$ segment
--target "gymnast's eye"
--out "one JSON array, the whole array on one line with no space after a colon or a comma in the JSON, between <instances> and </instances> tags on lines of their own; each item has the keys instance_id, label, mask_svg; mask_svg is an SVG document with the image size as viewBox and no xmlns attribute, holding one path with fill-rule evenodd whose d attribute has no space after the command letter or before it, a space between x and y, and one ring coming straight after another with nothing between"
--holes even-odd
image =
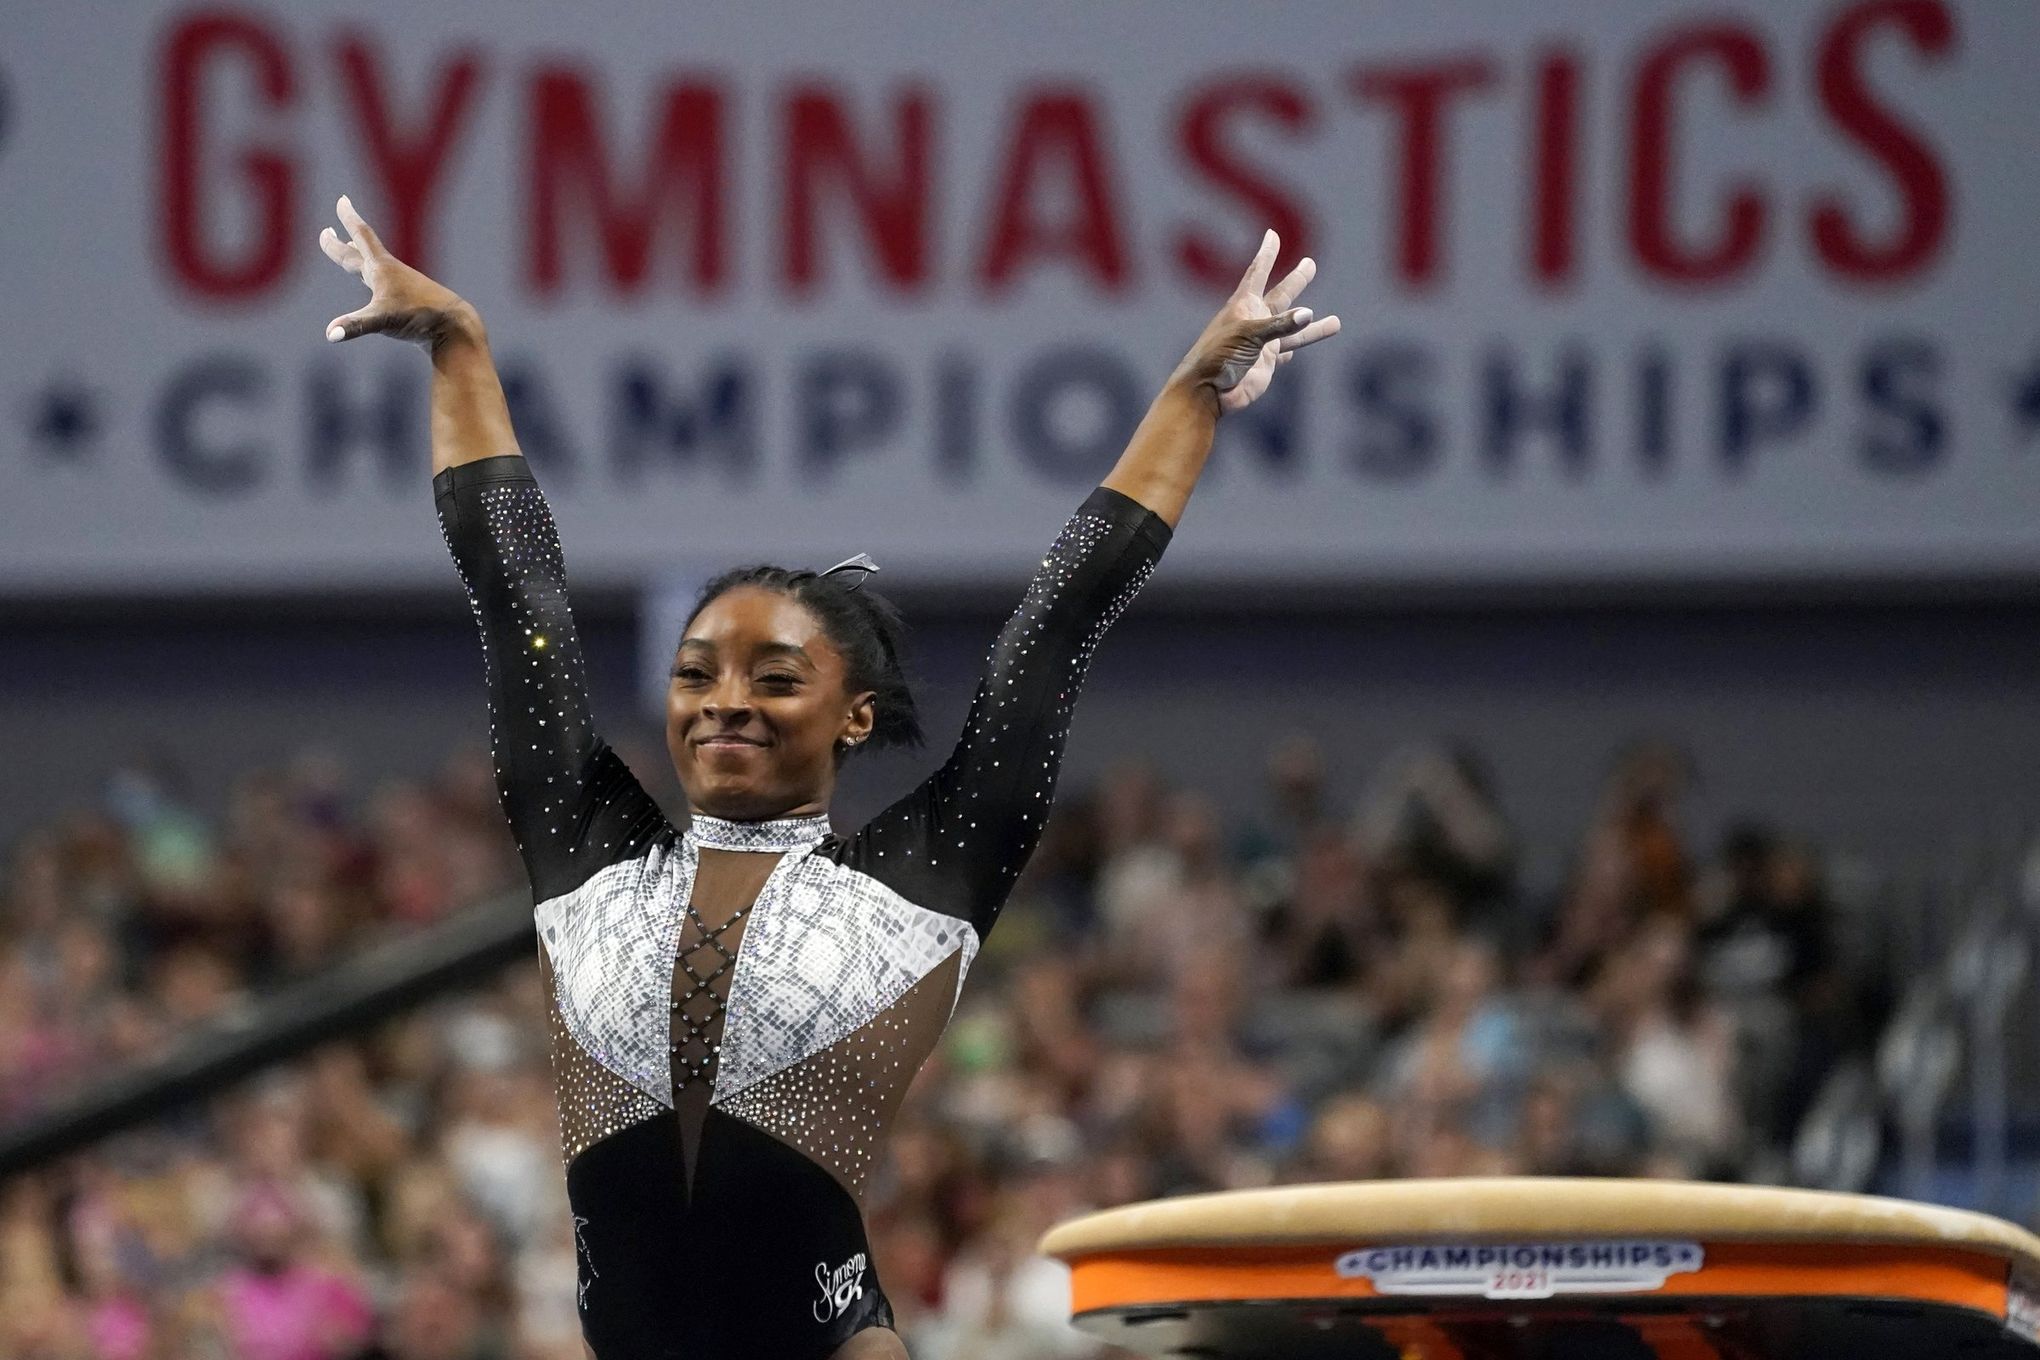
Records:
<instances>
[{"instance_id":1,"label":"gymnast's eye","mask_svg":"<svg viewBox=\"0 0 2040 1360\"><path fill-rule=\"evenodd\" d=\"M672 678L683 683L692 684L706 682L710 677L709 672L698 664L690 663L679 663L671 671Z\"/></svg>"},{"instance_id":2,"label":"gymnast's eye","mask_svg":"<svg viewBox=\"0 0 2040 1360\"><path fill-rule=\"evenodd\" d=\"M800 677L789 672L772 672L759 675L756 683L762 687L784 691L789 690L798 684Z\"/></svg>"}]
</instances>

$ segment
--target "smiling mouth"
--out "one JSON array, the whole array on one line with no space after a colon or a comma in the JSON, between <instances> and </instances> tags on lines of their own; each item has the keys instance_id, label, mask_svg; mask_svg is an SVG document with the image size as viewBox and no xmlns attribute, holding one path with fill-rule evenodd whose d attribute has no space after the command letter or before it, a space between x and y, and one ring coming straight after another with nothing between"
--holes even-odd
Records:
<instances>
[{"instance_id":1,"label":"smiling mouth","mask_svg":"<svg viewBox=\"0 0 2040 1360\"><path fill-rule=\"evenodd\" d=\"M721 736L702 740L696 744L702 747L762 747L765 743L749 739Z\"/></svg>"}]
</instances>

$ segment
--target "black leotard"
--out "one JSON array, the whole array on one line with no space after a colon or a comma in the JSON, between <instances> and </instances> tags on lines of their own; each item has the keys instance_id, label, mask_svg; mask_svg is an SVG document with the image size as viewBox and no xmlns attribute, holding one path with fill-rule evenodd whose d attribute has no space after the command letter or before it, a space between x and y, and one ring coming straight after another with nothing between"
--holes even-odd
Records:
<instances>
[{"instance_id":1,"label":"black leotard","mask_svg":"<svg viewBox=\"0 0 2040 1360\"><path fill-rule=\"evenodd\" d=\"M892 1321L872 1267L858 1199L891 1115L949 1018L967 966L1041 835L1076 694L1095 644L1151 573L1170 534L1160 518L1125 496L1099 487L1066 525L992 650L960 741L941 769L850 837L833 835L824 817L740 824L703 817L676 831L592 727L559 546L547 506L521 457L497 457L459 466L434 479L439 516L483 632L498 786L536 897L568 1187L577 1241L582 1332L599 1359L820 1360L858 1331ZM697 902L693 888L703 852L778 856L751 902Z\"/></svg>"}]
</instances>

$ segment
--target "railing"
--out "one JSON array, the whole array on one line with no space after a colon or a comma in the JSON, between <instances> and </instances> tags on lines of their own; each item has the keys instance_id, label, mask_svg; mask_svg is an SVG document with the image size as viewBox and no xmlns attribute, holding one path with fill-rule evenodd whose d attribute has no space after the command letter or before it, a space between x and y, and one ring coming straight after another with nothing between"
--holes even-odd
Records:
<instances>
[{"instance_id":1,"label":"railing","mask_svg":"<svg viewBox=\"0 0 2040 1360\"><path fill-rule=\"evenodd\" d=\"M0 1129L0 1181L213 1094L261 1070L374 1027L449 990L480 983L518 961L534 957L536 946L529 895L512 895L459 912L443 921L387 940L306 981L282 989L186 1038L163 1057L118 1075L24 1121Z\"/></svg>"},{"instance_id":2,"label":"railing","mask_svg":"<svg viewBox=\"0 0 2040 1360\"><path fill-rule=\"evenodd\" d=\"M1967 1172L1958 1196L1970 1207L2018 1221L2032 1220L2040 1211L2012 1174L2013 1129L2040 1112L2040 975L2033 966L2040 947L2040 838L2024 834L1972 847L1958 867L1890 902L1887 962L1898 1003L1869 1063L1850 1063L1832 1075L1796 1136L1791 1177L1801 1184L1842 1190L1869 1190L1888 1160L1896 1169L1890 1183L1905 1197L1931 1201L1951 1197L1950 1170ZM1943 1160L1951 1125L1966 1128L1968 1149L1958 1169ZM1895 1133L1896 1148L1884 1147L1886 1125Z\"/></svg>"}]
</instances>

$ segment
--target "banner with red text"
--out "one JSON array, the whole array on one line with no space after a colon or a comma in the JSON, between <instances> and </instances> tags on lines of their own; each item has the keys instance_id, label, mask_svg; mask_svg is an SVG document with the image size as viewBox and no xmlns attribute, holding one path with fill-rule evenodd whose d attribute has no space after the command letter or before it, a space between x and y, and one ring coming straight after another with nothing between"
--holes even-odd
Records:
<instances>
[{"instance_id":1,"label":"banner with red text","mask_svg":"<svg viewBox=\"0 0 2040 1360\"><path fill-rule=\"evenodd\" d=\"M742 559L822 564L868 549L901 581L1015 579L1108 466L1163 376L1231 285L1265 224L1322 265L1306 303L1343 315L1346 333L1284 369L1264 401L1227 426L1168 564L1176 579L1377 582L2040 577L2040 7L1992 0L1837 0L1831 3L1202 3L591 5L295 3L264 6L28 6L0 40L0 592L21 594L436 585L452 579L430 516L424 356L388 340L327 346L322 327L363 295L315 246L338 193L349 192L394 249L474 300L487 320L526 449L555 503L576 581L617 585Z\"/></svg>"}]
</instances>

